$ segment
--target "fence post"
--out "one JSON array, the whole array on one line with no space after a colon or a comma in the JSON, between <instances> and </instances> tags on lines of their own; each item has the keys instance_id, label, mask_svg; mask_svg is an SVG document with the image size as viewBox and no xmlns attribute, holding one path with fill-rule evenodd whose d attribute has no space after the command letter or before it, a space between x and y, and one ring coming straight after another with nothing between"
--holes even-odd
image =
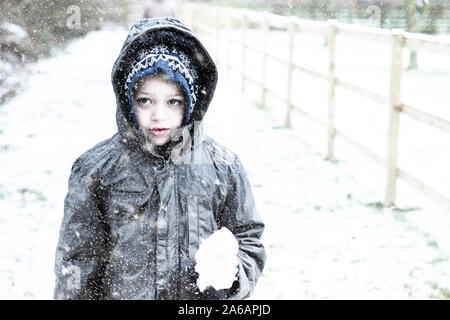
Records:
<instances>
[{"instance_id":1,"label":"fence post","mask_svg":"<svg viewBox=\"0 0 450 320\"><path fill-rule=\"evenodd\" d=\"M129 26L130 24L130 19L129 14L130 16L130 10L129 5L130 7L129 0L123 0L123 9L124 22L126 26Z\"/></svg>"},{"instance_id":2,"label":"fence post","mask_svg":"<svg viewBox=\"0 0 450 320\"><path fill-rule=\"evenodd\" d=\"M401 110L401 92L402 70L402 57L404 41L404 34L402 30L394 30L392 33L392 51L391 62L390 85L390 110L388 130L388 144L387 167L387 174L384 206L391 206L395 204L396 194L396 188L398 173L397 163L398 161L398 147L399 125L399 114Z\"/></svg>"},{"instance_id":3,"label":"fence post","mask_svg":"<svg viewBox=\"0 0 450 320\"><path fill-rule=\"evenodd\" d=\"M246 45L246 41L247 21L247 15L248 14L244 13L242 21L242 29L243 27L242 34L242 64L241 68L242 74L242 92L246 91L245 90L245 82L246 78L245 71L245 65Z\"/></svg>"},{"instance_id":4,"label":"fence post","mask_svg":"<svg viewBox=\"0 0 450 320\"><path fill-rule=\"evenodd\" d=\"M267 65L266 67L267 61L267 40L269 28L269 23L267 17L264 17L263 22L263 51L262 82L262 92L261 107L264 108L266 107L266 97L267 91L266 78L267 78L266 74Z\"/></svg>"},{"instance_id":5,"label":"fence post","mask_svg":"<svg viewBox=\"0 0 450 320\"><path fill-rule=\"evenodd\" d=\"M199 33L199 31L197 27L197 19L195 19L195 13L198 12L198 8L195 7L191 4L190 6L191 20L192 31L197 34Z\"/></svg>"},{"instance_id":6,"label":"fence post","mask_svg":"<svg viewBox=\"0 0 450 320\"><path fill-rule=\"evenodd\" d=\"M287 111L285 123L286 128L292 128L291 121L291 111L293 108L292 98L293 76L294 66L293 62L294 52L295 37L296 25L294 21L291 18L288 25L289 41L288 66L288 72L287 95Z\"/></svg>"},{"instance_id":7,"label":"fence post","mask_svg":"<svg viewBox=\"0 0 450 320\"><path fill-rule=\"evenodd\" d=\"M230 79L231 68L230 59L231 36L231 29L233 25L233 23L232 16L229 10L227 10L226 18L227 32L227 40L226 55L227 75L228 79Z\"/></svg>"},{"instance_id":8,"label":"fence post","mask_svg":"<svg viewBox=\"0 0 450 320\"><path fill-rule=\"evenodd\" d=\"M335 62L336 46L336 40L337 24L336 20L329 20L328 47L329 62L328 65L328 144L326 160L334 160L334 143L336 131L335 130L335 104L336 70Z\"/></svg>"},{"instance_id":9,"label":"fence post","mask_svg":"<svg viewBox=\"0 0 450 320\"><path fill-rule=\"evenodd\" d=\"M213 44L215 39L214 34L214 21L213 23L214 15L214 9L210 6L205 7L207 8L206 15L207 13L207 18L206 20L208 25L207 26L209 31L210 47L213 48Z\"/></svg>"},{"instance_id":10,"label":"fence post","mask_svg":"<svg viewBox=\"0 0 450 320\"><path fill-rule=\"evenodd\" d=\"M182 12L184 12L185 9L188 13L187 16L189 16L189 25L193 31L194 29L194 9L193 11L192 6L187 6L181 9L181 11Z\"/></svg>"},{"instance_id":11,"label":"fence post","mask_svg":"<svg viewBox=\"0 0 450 320\"><path fill-rule=\"evenodd\" d=\"M221 16L220 15L220 9L221 8L217 7L216 12L216 25L215 23L216 31L216 59L218 64L220 63L219 61L219 57L220 37L220 29L221 31L220 25L221 21L220 20Z\"/></svg>"}]
</instances>

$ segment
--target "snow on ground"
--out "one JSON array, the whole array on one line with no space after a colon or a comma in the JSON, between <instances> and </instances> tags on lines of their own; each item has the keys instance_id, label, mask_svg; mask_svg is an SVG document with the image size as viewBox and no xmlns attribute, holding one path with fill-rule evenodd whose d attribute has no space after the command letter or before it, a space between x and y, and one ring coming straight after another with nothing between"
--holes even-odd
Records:
<instances>
[{"instance_id":1,"label":"snow on ground","mask_svg":"<svg viewBox=\"0 0 450 320\"><path fill-rule=\"evenodd\" d=\"M222 67L216 95L205 118L205 132L238 154L248 172L258 208L266 225L263 241L267 249L268 260L252 299L367 299L408 299L449 298L450 244L449 240L450 220L447 212L400 183L399 204L401 210L380 209L377 204L383 198L384 171L343 144L337 143L337 163L324 162L325 132L296 115L293 120L295 130L280 128L284 110L272 107L265 111L258 108L252 95L242 96L237 78L228 78ZM38 63L22 94L0 108L0 290L0 299L51 299L54 285L53 264L70 168L77 156L100 140L110 137L115 131L115 102L110 79L110 71L127 32L124 28L111 27L88 34L85 38L75 41L55 57ZM327 93L316 93L320 99Z\"/></svg>"},{"instance_id":2,"label":"snow on ground","mask_svg":"<svg viewBox=\"0 0 450 320\"><path fill-rule=\"evenodd\" d=\"M0 249L0 299L51 299L53 295L54 279L53 269L54 257L63 211L63 205L71 165L78 156L96 143L112 135L116 131L115 118L115 101L110 80L110 71L124 39L124 30L113 29L87 35L83 40L75 41L55 58L41 61L34 67L33 73L22 93L7 104L0 107L0 238L2 245Z\"/></svg>"},{"instance_id":3,"label":"snow on ground","mask_svg":"<svg viewBox=\"0 0 450 320\"><path fill-rule=\"evenodd\" d=\"M382 197L384 171L369 162L350 149L346 150L348 156L334 165L324 160L324 155L318 146L322 142L320 130L297 118L298 130L282 129L273 121L273 117L260 111L250 99L243 103L227 105L234 117L233 128L216 129L215 134L219 142L232 146L240 156L249 174L259 210L266 224L266 229L263 240L268 252L267 264L252 299L423 299L434 297L446 297L450 283L448 282L449 250L448 240L449 218L446 212L410 190L406 192L411 208L420 207L417 211L400 210L378 209L378 203ZM219 107L210 109L217 111L217 121L209 121L210 127L217 127L225 116ZM229 133L238 127L240 139ZM232 111L243 104L246 112ZM206 116L214 117L216 112L211 112Z\"/></svg>"}]
</instances>

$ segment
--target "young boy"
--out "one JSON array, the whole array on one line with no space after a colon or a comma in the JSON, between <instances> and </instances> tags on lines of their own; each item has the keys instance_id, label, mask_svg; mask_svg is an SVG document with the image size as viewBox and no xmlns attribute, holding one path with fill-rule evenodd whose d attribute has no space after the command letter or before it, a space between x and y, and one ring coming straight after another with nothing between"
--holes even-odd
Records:
<instances>
[{"instance_id":1,"label":"young boy","mask_svg":"<svg viewBox=\"0 0 450 320\"><path fill-rule=\"evenodd\" d=\"M132 27L112 70L112 80L117 102L116 116L118 133L90 149L75 161L70 177L59 241L56 252L55 272L56 276L55 299L243 299L251 294L265 263L265 250L260 241L264 226L256 210L250 184L243 166L236 155L202 133L201 122L213 96L217 81L217 67L199 40L178 20L167 17L141 20ZM201 242L222 227L230 229L238 243L236 278L229 289L216 289L211 286L202 291L198 288L195 256Z\"/></svg>"}]
</instances>

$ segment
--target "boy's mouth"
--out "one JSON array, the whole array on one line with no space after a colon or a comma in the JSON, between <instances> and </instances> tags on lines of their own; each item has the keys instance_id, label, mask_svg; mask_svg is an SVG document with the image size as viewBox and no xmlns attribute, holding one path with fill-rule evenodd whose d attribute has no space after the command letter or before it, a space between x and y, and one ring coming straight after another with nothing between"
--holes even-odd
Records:
<instances>
[{"instance_id":1,"label":"boy's mouth","mask_svg":"<svg viewBox=\"0 0 450 320\"><path fill-rule=\"evenodd\" d=\"M155 129L151 129L150 132L154 135L158 136L162 136L166 134L169 130L168 128L153 128Z\"/></svg>"}]
</instances>

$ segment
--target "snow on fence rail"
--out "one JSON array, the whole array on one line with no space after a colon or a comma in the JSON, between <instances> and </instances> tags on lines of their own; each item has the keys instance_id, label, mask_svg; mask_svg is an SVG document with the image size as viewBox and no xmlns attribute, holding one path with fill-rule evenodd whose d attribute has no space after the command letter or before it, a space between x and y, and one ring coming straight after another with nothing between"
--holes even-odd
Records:
<instances>
[{"instance_id":1,"label":"snow on fence rail","mask_svg":"<svg viewBox=\"0 0 450 320\"><path fill-rule=\"evenodd\" d=\"M416 51L425 50L440 54L450 55L450 41L439 39L433 36L405 32L401 30L385 30L376 28L339 23L333 20L325 22L276 15L270 13L190 3L178 7L179 17L196 32L207 31L217 42L221 37L219 30L224 26L227 31L227 44L233 43L242 47L242 57L240 69L236 69L230 62L230 55L228 54L224 65L230 70L235 70L242 75L242 88L244 92L246 81L250 81L262 89L261 102L262 107L266 107L266 94L270 93L286 104L285 127L291 127L291 112L295 111L328 129L328 149L326 158L331 161L334 157L334 139L338 136L374 161L386 168L386 180L384 206L395 205L397 181L399 177L416 189L446 208L450 209L450 195L444 195L398 167L399 116L404 114L416 120L441 130L446 134L450 133L450 121L427 113L414 106L407 105L401 101L402 71L402 55L404 47ZM355 38L387 43L391 45L390 74L390 94L383 95L336 77L335 70L336 35L345 35ZM335 128L335 88L339 86L389 107L388 146L386 159L378 155L342 131ZM295 105L292 99L293 81L293 73L295 69L312 76L328 81L328 118L326 122L318 119ZM324 73L297 65L294 61L294 35L298 32L303 32L321 34L327 36L328 54L328 72ZM268 57L288 66L288 76L286 96L281 95L269 88L266 82L266 70ZM289 36L289 52L287 61L267 52L267 33L271 27L288 32ZM252 50L263 54L262 79L254 79L245 72L246 50ZM262 29L263 37L263 46L262 50L247 43L247 30L250 24ZM234 25L239 25L242 31L241 40L231 39L230 28Z\"/></svg>"}]
</instances>

